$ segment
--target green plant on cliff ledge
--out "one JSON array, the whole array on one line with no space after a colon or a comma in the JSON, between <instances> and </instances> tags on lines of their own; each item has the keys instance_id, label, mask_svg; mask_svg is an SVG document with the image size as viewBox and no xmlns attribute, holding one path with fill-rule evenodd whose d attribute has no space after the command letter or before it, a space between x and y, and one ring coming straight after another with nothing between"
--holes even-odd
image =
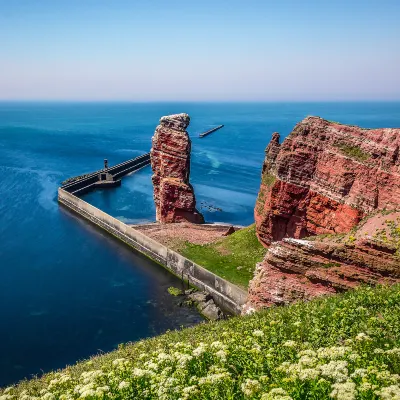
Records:
<instances>
[{"instance_id":1,"label":"green plant on cliff ledge","mask_svg":"<svg viewBox=\"0 0 400 400\"><path fill-rule=\"evenodd\" d=\"M16 386L0 390L0 400L117 400L140 399L245 400L251 399L260 400L353 400L400 399L400 286L389 288L362 288L339 295L284 307L277 307L245 317L238 317L225 321L205 324L119 347L116 351L84 361L60 371L47 374L41 378L22 382Z\"/></svg>"},{"instance_id":2,"label":"green plant on cliff ledge","mask_svg":"<svg viewBox=\"0 0 400 400\"><path fill-rule=\"evenodd\" d=\"M275 183L276 179L277 178L273 175L266 172L264 172L262 176L262 184L267 186L270 187Z\"/></svg>"},{"instance_id":3,"label":"green plant on cliff ledge","mask_svg":"<svg viewBox=\"0 0 400 400\"><path fill-rule=\"evenodd\" d=\"M192 244L187 242L177 251L198 264L237 285L245 289L252 278L256 263L261 261L266 253L266 249L260 244L256 236L255 224L254 224L230 235L210 244L202 245Z\"/></svg>"},{"instance_id":4,"label":"green plant on cliff ledge","mask_svg":"<svg viewBox=\"0 0 400 400\"><path fill-rule=\"evenodd\" d=\"M336 143L335 145L343 154L356 160L362 162L366 161L370 156L369 154L363 151L360 147L343 143Z\"/></svg>"}]
</instances>

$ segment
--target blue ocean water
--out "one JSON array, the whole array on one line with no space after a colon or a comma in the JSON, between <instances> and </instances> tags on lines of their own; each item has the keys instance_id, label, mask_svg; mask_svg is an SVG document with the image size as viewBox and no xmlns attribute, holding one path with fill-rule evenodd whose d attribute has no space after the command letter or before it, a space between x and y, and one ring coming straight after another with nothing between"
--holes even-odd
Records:
<instances>
[{"instance_id":1,"label":"blue ocean water","mask_svg":"<svg viewBox=\"0 0 400 400\"><path fill-rule=\"evenodd\" d=\"M208 208L201 209L207 220L245 225L253 223L253 209L258 189L264 150L273 132L278 131L285 137L297 122L308 115L318 115L332 120L369 127L400 127L400 103L198 103L0 103L0 355L0 385L5 385L31 375L58 368L101 351L109 351L122 342L132 341L183 326L199 323L202 319L195 310L178 307L177 300L166 292L169 286L179 286L179 281L160 267L58 206L55 194L60 182L68 177L100 169L105 157L112 165L147 152L151 145L151 138L160 116L185 111L193 118L188 130L192 138L191 180L195 189L199 206L205 203L223 209L212 213ZM124 178L120 188L95 192L85 195L84 199L123 221L134 223L154 220L150 167ZM203 139L198 139L197 134L217 124L225 124L224 128Z\"/></svg>"}]
</instances>

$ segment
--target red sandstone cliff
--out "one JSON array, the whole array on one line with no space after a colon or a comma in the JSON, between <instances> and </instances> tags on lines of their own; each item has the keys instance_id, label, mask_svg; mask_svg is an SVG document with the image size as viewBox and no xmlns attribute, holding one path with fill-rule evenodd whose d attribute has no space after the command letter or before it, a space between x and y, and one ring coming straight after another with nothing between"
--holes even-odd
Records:
<instances>
[{"instance_id":1,"label":"red sandstone cliff","mask_svg":"<svg viewBox=\"0 0 400 400\"><path fill-rule=\"evenodd\" d=\"M296 125L292 133L280 145L278 133L274 133L271 141L267 148L262 171L262 181L255 209L255 218L259 240L266 246L270 246L265 258L257 267L254 278L250 283L247 309L287 303L300 299L309 299L316 296L343 291L360 284L394 283L400 280L400 212L395 211L400 209L400 129L363 129L331 122L315 117L308 117ZM300 240L308 235L310 240Z\"/></svg>"},{"instance_id":2,"label":"red sandstone cliff","mask_svg":"<svg viewBox=\"0 0 400 400\"><path fill-rule=\"evenodd\" d=\"M186 114L178 114L162 117L158 126L152 139L151 160L151 164L153 172L152 180L154 188L154 197L156 208L156 220L162 223L166 223L187 221L195 223L204 223L203 216L196 209L196 202L193 187L189 184L191 141L186 131L186 129L190 122L190 117Z\"/></svg>"},{"instance_id":3,"label":"red sandstone cliff","mask_svg":"<svg viewBox=\"0 0 400 400\"><path fill-rule=\"evenodd\" d=\"M257 265L254 278L250 283L247 309L251 308L256 309L270 306L276 304L285 304L298 300L308 300L317 296L341 292L362 284L389 284L400 282L400 212L395 211L388 214L380 211L361 224L357 229L347 234L326 235L316 236L311 240L286 238L281 241L271 244L264 260Z\"/></svg>"},{"instance_id":4,"label":"red sandstone cliff","mask_svg":"<svg viewBox=\"0 0 400 400\"><path fill-rule=\"evenodd\" d=\"M261 186L255 209L255 220L259 239L266 246L273 242L287 237L300 238L314 234L347 232L367 214L376 209L393 209L400 206L400 160L399 156L400 138L400 129L363 129L332 122L316 117L308 117L295 126L291 134L279 145L279 133L274 133L271 141L266 150L266 158L263 165Z\"/></svg>"}]
</instances>

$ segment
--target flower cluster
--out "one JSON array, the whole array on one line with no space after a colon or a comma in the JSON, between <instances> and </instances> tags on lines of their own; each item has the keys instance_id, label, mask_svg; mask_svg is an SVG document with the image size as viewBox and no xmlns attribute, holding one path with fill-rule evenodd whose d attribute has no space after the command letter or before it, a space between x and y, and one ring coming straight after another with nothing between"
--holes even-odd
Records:
<instances>
[{"instance_id":1,"label":"flower cluster","mask_svg":"<svg viewBox=\"0 0 400 400\"><path fill-rule=\"evenodd\" d=\"M225 399L290 400L309 398L350 400L355 399L400 399L400 288L390 289L363 289L347 295L344 299L328 299L276 309L246 317L236 318L220 323L205 324L193 329L170 333L157 338L125 346L116 352L101 356L56 373L51 373L38 380L0 390L0 400L83 400L146 399L176 400Z\"/></svg>"}]
</instances>

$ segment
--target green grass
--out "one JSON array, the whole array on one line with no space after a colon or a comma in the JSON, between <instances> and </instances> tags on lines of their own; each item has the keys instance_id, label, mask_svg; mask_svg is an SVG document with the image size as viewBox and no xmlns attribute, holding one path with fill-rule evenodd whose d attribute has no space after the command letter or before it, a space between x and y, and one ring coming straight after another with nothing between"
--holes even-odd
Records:
<instances>
[{"instance_id":1,"label":"green grass","mask_svg":"<svg viewBox=\"0 0 400 400\"><path fill-rule=\"evenodd\" d=\"M49 373L41 378L22 382L16 386L0 392L1 400L14 400L141 399L211 399L311 400L344 399L399 399L400 393L400 285L390 287L362 288L339 295L291 305L286 307L276 307L248 316L212 323L205 323L192 328L170 332L154 338L122 346L116 351L95 357L58 372Z\"/></svg>"},{"instance_id":2,"label":"green grass","mask_svg":"<svg viewBox=\"0 0 400 400\"><path fill-rule=\"evenodd\" d=\"M358 161L363 162L370 158L370 155L357 146L349 145L345 143L336 143L335 146L336 147L345 155L352 158L357 160Z\"/></svg>"},{"instance_id":3,"label":"green grass","mask_svg":"<svg viewBox=\"0 0 400 400\"><path fill-rule=\"evenodd\" d=\"M211 244L201 245L193 244L186 242L178 250L182 255L209 270L235 284L243 288L247 288L249 282L252 278L256 263L261 261L266 253L266 249L260 244L256 236L255 224L238 231Z\"/></svg>"},{"instance_id":4,"label":"green grass","mask_svg":"<svg viewBox=\"0 0 400 400\"><path fill-rule=\"evenodd\" d=\"M265 185L269 187L273 186L276 180L276 177L273 175L266 172L264 172L261 180L263 185Z\"/></svg>"}]
</instances>

